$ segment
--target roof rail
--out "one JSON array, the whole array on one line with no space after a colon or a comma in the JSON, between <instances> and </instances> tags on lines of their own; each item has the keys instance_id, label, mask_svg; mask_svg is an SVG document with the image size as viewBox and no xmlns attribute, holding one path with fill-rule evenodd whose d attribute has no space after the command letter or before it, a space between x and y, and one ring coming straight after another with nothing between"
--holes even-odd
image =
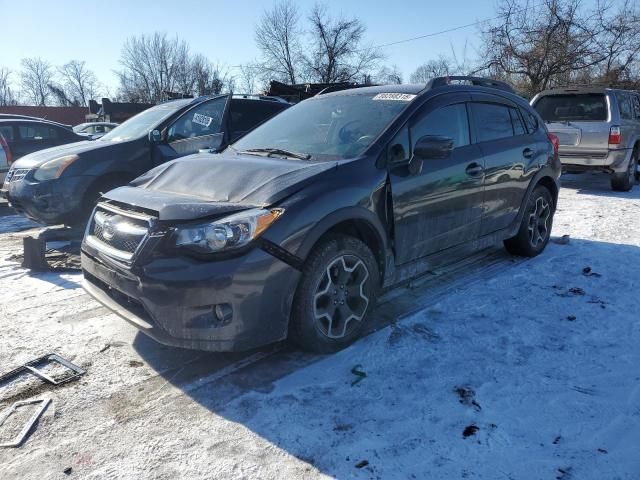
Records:
<instances>
[{"instance_id":1,"label":"roof rail","mask_svg":"<svg viewBox=\"0 0 640 480\"><path fill-rule=\"evenodd\" d=\"M467 82L472 85L498 89L512 93L516 93L510 85L503 81L486 78L470 76L446 76L444 77L437 77L430 80L427 85L427 88L432 88L450 85L454 82Z\"/></svg>"},{"instance_id":2,"label":"roof rail","mask_svg":"<svg viewBox=\"0 0 640 480\"><path fill-rule=\"evenodd\" d=\"M251 94L238 94L234 93L232 98L255 99L272 101L282 103L289 103L284 99L280 97L267 95Z\"/></svg>"},{"instance_id":3,"label":"roof rail","mask_svg":"<svg viewBox=\"0 0 640 480\"><path fill-rule=\"evenodd\" d=\"M349 89L359 88L372 86L376 86L376 84L371 84L367 85L363 84L358 84L352 83L354 84L338 84L326 87L317 93L317 95L322 95L328 93L346 90Z\"/></svg>"}]
</instances>

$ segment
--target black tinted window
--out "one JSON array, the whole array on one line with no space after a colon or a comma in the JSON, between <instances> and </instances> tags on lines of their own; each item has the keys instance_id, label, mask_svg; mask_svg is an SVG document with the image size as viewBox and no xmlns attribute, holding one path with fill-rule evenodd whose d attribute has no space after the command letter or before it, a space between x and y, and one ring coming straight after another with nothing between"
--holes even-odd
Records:
<instances>
[{"instance_id":1,"label":"black tinted window","mask_svg":"<svg viewBox=\"0 0 640 480\"><path fill-rule=\"evenodd\" d=\"M618 102L620 113L621 118L626 119L633 119L633 108L630 96L629 94L622 92L617 92L616 95Z\"/></svg>"},{"instance_id":2,"label":"black tinted window","mask_svg":"<svg viewBox=\"0 0 640 480\"><path fill-rule=\"evenodd\" d=\"M526 132L520 116L517 109L511 108L508 110L510 111L513 128L514 133L516 136L525 134Z\"/></svg>"},{"instance_id":3,"label":"black tinted window","mask_svg":"<svg viewBox=\"0 0 640 480\"><path fill-rule=\"evenodd\" d=\"M640 97L637 95L633 95L632 98L633 101L635 118L640 118Z\"/></svg>"},{"instance_id":4,"label":"black tinted window","mask_svg":"<svg viewBox=\"0 0 640 480\"><path fill-rule=\"evenodd\" d=\"M259 124L282 110L282 106L269 102L250 100L243 101L233 100L230 109L231 131L237 133L249 131Z\"/></svg>"},{"instance_id":5,"label":"black tinted window","mask_svg":"<svg viewBox=\"0 0 640 480\"><path fill-rule=\"evenodd\" d=\"M478 138L478 142L489 141L513 136L514 132L509 107L500 104L480 103L472 103L474 119L474 123Z\"/></svg>"},{"instance_id":6,"label":"black tinted window","mask_svg":"<svg viewBox=\"0 0 640 480\"><path fill-rule=\"evenodd\" d=\"M53 128L47 126L37 125L19 125L19 132L21 140L40 141L45 140L54 139L58 138L58 132Z\"/></svg>"},{"instance_id":7,"label":"black tinted window","mask_svg":"<svg viewBox=\"0 0 640 480\"><path fill-rule=\"evenodd\" d=\"M414 145L421 137L426 135L435 136L444 136L453 139L455 148L469 144L469 127L466 108L465 104L462 103L439 108L418 119L411 127L411 138Z\"/></svg>"},{"instance_id":8,"label":"black tinted window","mask_svg":"<svg viewBox=\"0 0 640 480\"><path fill-rule=\"evenodd\" d=\"M572 94L568 95L550 95L541 97L533 106L543 119L548 122L559 121L605 121L607 118L607 106L606 99L604 94Z\"/></svg>"},{"instance_id":9,"label":"black tinted window","mask_svg":"<svg viewBox=\"0 0 640 480\"><path fill-rule=\"evenodd\" d=\"M410 150L409 131L407 126L405 125L389 144L387 154L387 158L390 163L396 163L405 161L409 159Z\"/></svg>"},{"instance_id":10,"label":"black tinted window","mask_svg":"<svg viewBox=\"0 0 640 480\"><path fill-rule=\"evenodd\" d=\"M0 126L0 132L6 141L12 141L14 138L13 131L13 127L11 126L6 125L4 126Z\"/></svg>"},{"instance_id":11,"label":"black tinted window","mask_svg":"<svg viewBox=\"0 0 640 480\"><path fill-rule=\"evenodd\" d=\"M538 118L532 113L526 110L520 110L525 122L528 133L533 133L538 130Z\"/></svg>"}]
</instances>

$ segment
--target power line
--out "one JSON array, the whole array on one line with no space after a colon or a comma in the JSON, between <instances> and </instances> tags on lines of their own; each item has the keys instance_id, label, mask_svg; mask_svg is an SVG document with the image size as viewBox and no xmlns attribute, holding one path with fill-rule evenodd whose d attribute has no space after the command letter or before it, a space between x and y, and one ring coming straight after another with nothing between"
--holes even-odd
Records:
<instances>
[{"instance_id":1,"label":"power line","mask_svg":"<svg viewBox=\"0 0 640 480\"><path fill-rule=\"evenodd\" d=\"M488 18L471 23L450 28L443 30L405 39L383 44L376 45L367 49L362 49L358 51L365 51L371 49L383 48L396 45L441 35L464 29L500 19L509 15L505 13L494 17ZM546 3L542 2L518 9L510 11L508 14L521 13L544 5ZM233 65L228 68L241 68L264 69L264 67L255 65ZM269 69L267 70L279 71L275 69Z\"/></svg>"}]
</instances>

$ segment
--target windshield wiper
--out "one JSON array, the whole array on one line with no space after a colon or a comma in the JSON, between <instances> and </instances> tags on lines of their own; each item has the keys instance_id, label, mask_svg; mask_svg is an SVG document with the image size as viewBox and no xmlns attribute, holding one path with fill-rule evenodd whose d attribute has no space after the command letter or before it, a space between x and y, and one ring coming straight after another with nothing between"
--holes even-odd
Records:
<instances>
[{"instance_id":1,"label":"windshield wiper","mask_svg":"<svg viewBox=\"0 0 640 480\"><path fill-rule=\"evenodd\" d=\"M281 155L287 157L304 160L307 160L311 158L311 154L294 152L278 148L253 148L238 152L239 153L259 154L263 153L267 156L276 155Z\"/></svg>"}]
</instances>

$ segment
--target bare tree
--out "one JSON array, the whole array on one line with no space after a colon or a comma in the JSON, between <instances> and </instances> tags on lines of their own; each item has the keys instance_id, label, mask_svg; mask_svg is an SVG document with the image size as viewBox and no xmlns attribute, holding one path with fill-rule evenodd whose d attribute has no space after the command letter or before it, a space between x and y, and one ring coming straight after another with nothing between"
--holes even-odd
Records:
<instances>
[{"instance_id":1,"label":"bare tree","mask_svg":"<svg viewBox=\"0 0 640 480\"><path fill-rule=\"evenodd\" d=\"M402 73L396 64L389 66L382 66L375 74L372 79L373 83L384 84L403 84L403 78Z\"/></svg>"},{"instance_id":2,"label":"bare tree","mask_svg":"<svg viewBox=\"0 0 640 480\"><path fill-rule=\"evenodd\" d=\"M594 16L582 12L580 0L545 0L542 6L533 4L526 0L502 0L498 7L498 12L501 19L499 25L491 25L483 31L483 57L488 59L481 67L488 75L504 77L521 86L527 93L532 94L555 84L565 82L573 73L588 69L603 61L603 56L598 47L596 39L600 32L599 27L594 21Z\"/></svg>"},{"instance_id":3,"label":"bare tree","mask_svg":"<svg viewBox=\"0 0 640 480\"><path fill-rule=\"evenodd\" d=\"M268 71L273 78L294 84L299 80L299 71L302 60L300 18L298 6L290 0L282 0L274 5L272 9L264 11L255 30L255 41L262 54L262 70Z\"/></svg>"},{"instance_id":4,"label":"bare tree","mask_svg":"<svg viewBox=\"0 0 640 480\"><path fill-rule=\"evenodd\" d=\"M212 95L221 93L232 90L233 86L233 77L224 69L218 64L214 64L201 55L196 55L191 63L192 74L194 79L194 89L193 93L198 96L203 95Z\"/></svg>"},{"instance_id":5,"label":"bare tree","mask_svg":"<svg viewBox=\"0 0 640 480\"><path fill-rule=\"evenodd\" d=\"M454 70L450 60L443 56L440 56L436 59L430 60L419 67L411 74L410 79L411 83L426 83L432 78L452 75Z\"/></svg>"},{"instance_id":6,"label":"bare tree","mask_svg":"<svg viewBox=\"0 0 640 480\"><path fill-rule=\"evenodd\" d=\"M310 33L312 40L312 45L309 49L310 53L305 56L305 63L310 78L315 81L324 83L350 81L354 81L372 72L383 57L379 50L361 45L366 28L358 18L332 17L328 12L326 6L316 4L313 9L309 18L311 25Z\"/></svg>"},{"instance_id":7,"label":"bare tree","mask_svg":"<svg viewBox=\"0 0 640 480\"><path fill-rule=\"evenodd\" d=\"M260 86L269 82L262 78L264 72L261 67L261 66L255 63L251 63L247 65L242 65L239 67L240 73L238 80L238 86L241 92L251 94L256 93L260 90L264 89Z\"/></svg>"},{"instance_id":8,"label":"bare tree","mask_svg":"<svg viewBox=\"0 0 640 480\"><path fill-rule=\"evenodd\" d=\"M634 63L638 61L640 50L640 13L635 2L626 0L614 12L609 4L603 5L599 3L594 14L599 32L595 37L597 49L602 55L602 62L598 63L589 76L593 78L598 78L608 82L613 82L633 78Z\"/></svg>"},{"instance_id":9,"label":"bare tree","mask_svg":"<svg viewBox=\"0 0 640 480\"><path fill-rule=\"evenodd\" d=\"M166 92L174 92L185 85L179 86L177 80L182 69L190 63L189 49L188 45L177 37L169 38L166 33L155 33L149 36L143 35L130 37L125 43L121 52L120 63L123 69L115 73L119 76L121 95L131 101L152 102L160 101L166 96ZM190 93L182 91L180 93Z\"/></svg>"},{"instance_id":10,"label":"bare tree","mask_svg":"<svg viewBox=\"0 0 640 480\"><path fill-rule=\"evenodd\" d=\"M47 105L51 95L49 84L51 84L54 76L53 70L50 64L40 58L26 58L21 61L22 68L21 75L21 80L22 92L28 101L36 105L42 106Z\"/></svg>"},{"instance_id":11,"label":"bare tree","mask_svg":"<svg viewBox=\"0 0 640 480\"><path fill-rule=\"evenodd\" d=\"M11 87L11 83L10 78L12 74L11 70L5 67L0 67L0 106L14 105L17 104L17 100Z\"/></svg>"},{"instance_id":12,"label":"bare tree","mask_svg":"<svg viewBox=\"0 0 640 480\"><path fill-rule=\"evenodd\" d=\"M74 104L83 106L87 106L89 101L99 95L99 84L97 78L93 72L86 67L86 61L73 60L58 68L58 73L61 79L60 88L62 88L65 97Z\"/></svg>"}]
</instances>

